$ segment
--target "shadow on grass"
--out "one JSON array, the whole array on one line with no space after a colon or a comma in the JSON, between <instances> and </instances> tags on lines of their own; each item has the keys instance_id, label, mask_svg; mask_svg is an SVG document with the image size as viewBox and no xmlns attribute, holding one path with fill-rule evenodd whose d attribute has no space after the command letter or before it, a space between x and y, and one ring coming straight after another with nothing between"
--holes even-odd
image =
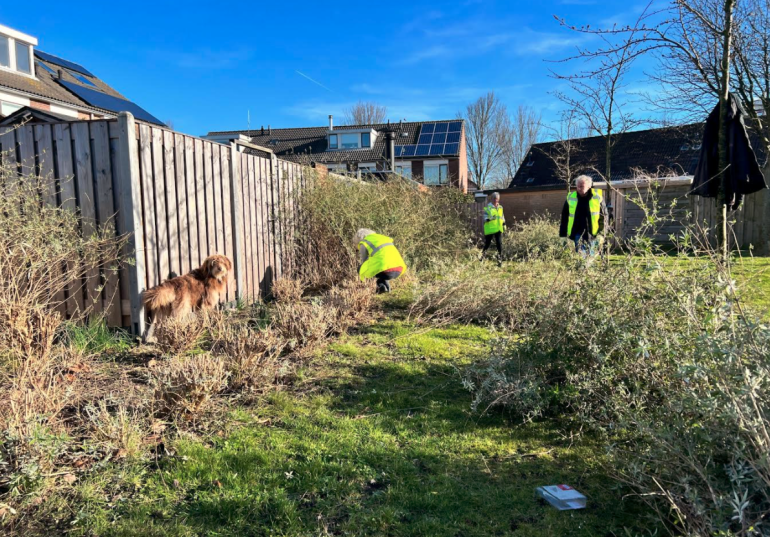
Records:
<instances>
[{"instance_id":1,"label":"shadow on grass","mask_svg":"<svg viewBox=\"0 0 770 537\"><path fill-rule=\"evenodd\" d=\"M574 446L561 436L555 423L515 424L500 414L476 415L469 412L470 395L460 387L456 362L441 354L463 340L471 355L484 340L484 332L460 328L406 336L400 343L396 337L404 326L372 327L350 341L332 346L327 354L329 372L313 395L274 394L258 413L273 426L241 428L227 438L217 438L209 444L180 441L177 458L164 462L142 489L143 502L132 502L120 511L116 522L95 530L104 535L390 535L456 536L487 535L608 535L621 534L623 526L643 530L639 505L620 501L621 494L600 470L601 452L589 441ZM589 507L582 511L558 512L535 497L536 486L568 482L589 496Z\"/></svg>"}]
</instances>

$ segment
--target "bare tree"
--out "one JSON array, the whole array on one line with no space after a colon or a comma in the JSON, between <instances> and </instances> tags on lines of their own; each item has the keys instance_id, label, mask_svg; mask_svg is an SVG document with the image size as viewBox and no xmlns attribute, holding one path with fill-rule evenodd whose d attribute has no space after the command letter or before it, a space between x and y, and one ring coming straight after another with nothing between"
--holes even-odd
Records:
<instances>
[{"instance_id":1,"label":"bare tree","mask_svg":"<svg viewBox=\"0 0 770 537\"><path fill-rule=\"evenodd\" d=\"M647 8L634 26L593 29L587 26L579 27L567 25L562 18L561 23L575 31L599 36L604 44L594 51L581 51L581 57L607 61L607 69L615 67L611 59L623 50L633 46L635 57L645 53L654 53L660 61L657 79L669 89L667 103L686 108L701 107L705 112L716 97L720 107L718 147L720 175L713 179L719 180L717 235L722 258L726 259L728 254L727 201L721 175L727 167L727 117L733 67L730 62L735 50L733 41L737 24L734 19L737 0L670 0L663 9L655 10Z\"/></svg>"},{"instance_id":2,"label":"bare tree","mask_svg":"<svg viewBox=\"0 0 770 537\"><path fill-rule=\"evenodd\" d=\"M585 170L576 166L574 162L575 154L579 151L580 139L584 137L587 130L580 120L580 115L573 109L569 109L562 112L557 126L548 128L549 133L556 141L548 146L548 153L541 149L541 152L553 162L557 177L564 182L568 193L571 188L571 182L574 177Z\"/></svg>"},{"instance_id":3,"label":"bare tree","mask_svg":"<svg viewBox=\"0 0 770 537\"><path fill-rule=\"evenodd\" d=\"M530 107L525 105L520 105L514 113L508 120L503 154L503 168L505 172L504 181L509 182L514 177L532 146L541 141L543 129L541 113Z\"/></svg>"},{"instance_id":4,"label":"bare tree","mask_svg":"<svg viewBox=\"0 0 770 537\"><path fill-rule=\"evenodd\" d=\"M344 110L344 125L367 125L384 123L387 119L387 107L373 102L360 101Z\"/></svg>"},{"instance_id":5,"label":"bare tree","mask_svg":"<svg viewBox=\"0 0 770 537\"><path fill-rule=\"evenodd\" d=\"M625 85L625 79L635 59L639 57L639 50L642 48L637 39L637 27L644 18L650 6L639 17L637 24L626 33L621 35L612 44L604 35L600 34L606 44L610 46L606 53L598 56L592 52L579 49L577 54L564 59L561 63L571 63L580 62L583 67L577 73L562 75L552 71L554 76L569 83L571 92L555 92L556 96L566 104L568 108L578 114L583 123L592 131L604 139L605 151L604 178L609 184L612 179L612 150L617 140L617 134L621 134L641 125L643 121L626 112L622 96Z\"/></svg>"},{"instance_id":6,"label":"bare tree","mask_svg":"<svg viewBox=\"0 0 770 537\"><path fill-rule=\"evenodd\" d=\"M491 91L467 106L465 111L458 113L458 117L464 119L468 159L471 176L481 190L486 189L499 179L499 173L504 162L508 122L508 115L506 106Z\"/></svg>"}]
</instances>

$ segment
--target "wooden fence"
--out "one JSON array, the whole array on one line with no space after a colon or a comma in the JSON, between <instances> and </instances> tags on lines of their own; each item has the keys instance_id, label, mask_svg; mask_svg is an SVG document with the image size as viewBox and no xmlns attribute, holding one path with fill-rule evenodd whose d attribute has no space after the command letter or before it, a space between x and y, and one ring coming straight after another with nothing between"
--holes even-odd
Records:
<instances>
[{"instance_id":1,"label":"wooden fence","mask_svg":"<svg viewBox=\"0 0 770 537\"><path fill-rule=\"evenodd\" d=\"M145 316L139 299L142 291L173 275L181 275L199 266L206 257L215 253L226 255L234 263L234 278L227 287L226 300L254 301L268 294L272 283L292 264L285 240L293 238L295 209L293 191L307 180L300 165L248 153L239 144L223 145L134 120L132 115L123 112L117 120L68 122L0 129L0 152L25 176L36 174L55 178L54 188L44 194L45 203L79 211L83 233L101 226L112 226L117 234L129 236L125 252L136 260L116 273L110 270L87 274L82 285L73 285L62 309L69 316L91 304L95 313L104 315L110 326L130 327L136 334L144 331Z\"/></svg>"}]
</instances>

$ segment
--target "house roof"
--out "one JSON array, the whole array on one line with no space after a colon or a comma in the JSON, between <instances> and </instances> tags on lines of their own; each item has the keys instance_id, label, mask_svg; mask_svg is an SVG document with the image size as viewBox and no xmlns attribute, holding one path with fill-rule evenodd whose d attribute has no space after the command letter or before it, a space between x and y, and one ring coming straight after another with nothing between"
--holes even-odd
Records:
<instances>
[{"instance_id":1,"label":"house roof","mask_svg":"<svg viewBox=\"0 0 770 537\"><path fill-rule=\"evenodd\" d=\"M0 70L0 88L7 88L25 93L33 98L39 98L44 101L73 106L82 109L104 114L117 114L123 101L133 104L122 95L103 81L81 67L62 59L35 49L34 78L10 71ZM89 90L97 90L99 97L106 96L100 100L88 100L81 95L87 94ZM67 65L74 65L81 70L68 69ZM85 89L80 96L72 90ZM59 80L70 85L74 89L69 89L63 84ZM88 80L93 86L83 82L80 78ZM127 104L125 109L132 110ZM57 77L61 72L61 80ZM117 99L122 101L113 101Z\"/></svg>"},{"instance_id":2,"label":"house roof","mask_svg":"<svg viewBox=\"0 0 770 537\"><path fill-rule=\"evenodd\" d=\"M700 146L703 133L703 123L636 131L619 134L612 150L612 180L624 180L633 178L635 169L652 173L661 173L683 175L693 175L698 162ZM554 160L564 148L563 143L558 141L536 144L532 146L508 187L513 190L527 190L564 188L564 182L559 178ZM606 152L604 138L599 136L571 140L570 163L572 175L585 174L597 180L605 180L598 172L604 172Z\"/></svg>"},{"instance_id":3,"label":"house roof","mask_svg":"<svg viewBox=\"0 0 770 537\"><path fill-rule=\"evenodd\" d=\"M375 129L378 133L372 148L349 150L327 150L327 143L328 126L274 129L264 129L233 131L221 131L209 132L208 136L243 134L250 137L251 143L269 148L277 155L284 159L298 161L304 159L327 164L355 162L377 162L387 158L387 143L385 133L392 130L395 134L395 146L417 144L422 125L429 123L448 123L461 120L457 119L419 122L407 122L363 125L350 125L334 126L334 131L340 133L350 130ZM400 160L407 160L411 158L426 158L425 157L396 157ZM459 151L455 154L437 156L459 156Z\"/></svg>"}]
</instances>

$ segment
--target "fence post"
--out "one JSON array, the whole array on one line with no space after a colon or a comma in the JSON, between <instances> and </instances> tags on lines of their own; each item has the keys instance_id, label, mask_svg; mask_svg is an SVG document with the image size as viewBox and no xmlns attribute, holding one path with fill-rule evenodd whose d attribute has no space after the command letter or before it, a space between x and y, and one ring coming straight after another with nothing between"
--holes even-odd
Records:
<instances>
[{"instance_id":1,"label":"fence post","mask_svg":"<svg viewBox=\"0 0 770 537\"><path fill-rule=\"evenodd\" d=\"M143 335L145 328L144 310L141 299L141 293L146 287L145 260L141 192L139 172L139 160L135 121L133 115L127 112L121 112L118 116L118 150L117 157L119 201L118 213L123 225L122 228L128 232L128 241L127 246L129 251L133 250L135 257L135 263L128 270L131 310L132 331L137 335Z\"/></svg>"},{"instance_id":2,"label":"fence post","mask_svg":"<svg viewBox=\"0 0 770 537\"><path fill-rule=\"evenodd\" d=\"M273 233L273 243L275 263L272 280L270 284L272 287L272 281L278 280L282 276L283 256L283 244L282 221L281 223L282 214L280 211L282 198L281 193L281 185L280 168L277 156L273 153L270 154L271 166L271 217Z\"/></svg>"},{"instance_id":3,"label":"fence post","mask_svg":"<svg viewBox=\"0 0 770 537\"><path fill-rule=\"evenodd\" d=\"M231 197L233 237L233 251L235 266L236 292L236 300L241 300L245 295L244 276L245 266L241 240L244 229L242 206L241 185L241 165L240 154L234 141L230 143L231 166L231 175L230 179L231 183Z\"/></svg>"}]
</instances>

